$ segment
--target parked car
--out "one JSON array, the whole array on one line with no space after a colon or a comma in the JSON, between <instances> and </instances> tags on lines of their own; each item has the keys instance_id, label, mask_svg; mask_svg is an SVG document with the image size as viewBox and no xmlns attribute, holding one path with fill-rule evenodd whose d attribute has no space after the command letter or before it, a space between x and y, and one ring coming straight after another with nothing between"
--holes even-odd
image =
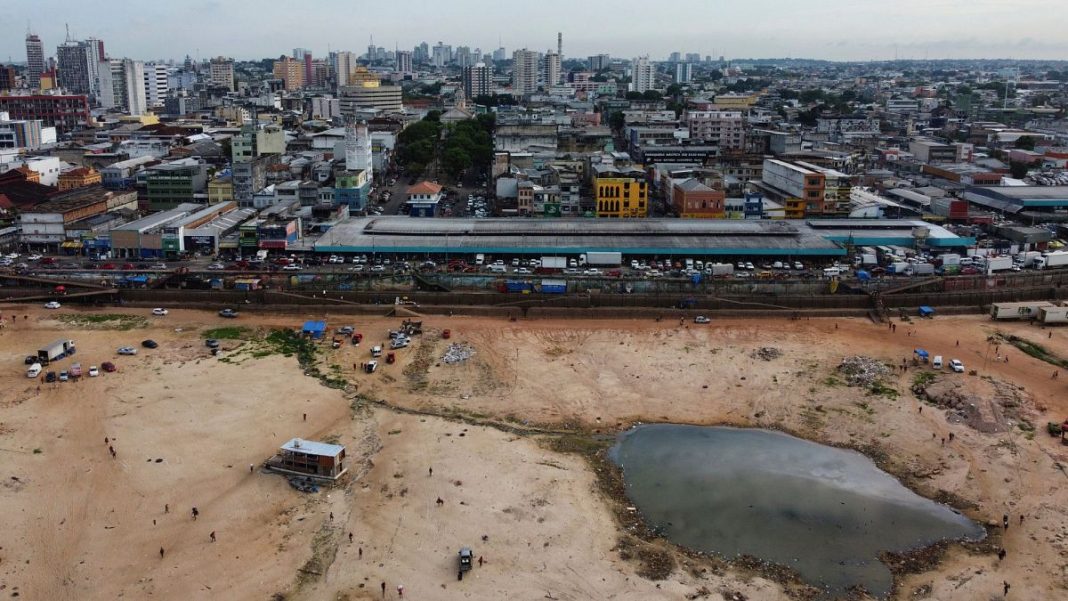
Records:
<instances>
[{"instance_id":1,"label":"parked car","mask_svg":"<svg viewBox=\"0 0 1068 601\"><path fill-rule=\"evenodd\" d=\"M215 349L219 348L220 344L219 340L210 338L205 341L206 346L211 349Z\"/></svg>"},{"instance_id":2,"label":"parked car","mask_svg":"<svg viewBox=\"0 0 1068 601\"><path fill-rule=\"evenodd\" d=\"M54 371L48 371L45 379L46 383L52 383L56 381L57 379L57 373Z\"/></svg>"},{"instance_id":3,"label":"parked car","mask_svg":"<svg viewBox=\"0 0 1068 601\"><path fill-rule=\"evenodd\" d=\"M168 315L168 310L164 308L155 308L151 311L154 316L164 316Z\"/></svg>"},{"instance_id":4,"label":"parked car","mask_svg":"<svg viewBox=\"0 0 1068 601\"><path fill-rule=\"evenodd\" d=\"M49 309L57 309L61 308L61 304L58 302L54 301L50 301L44 305L44 308Z\"/></svg>"},{"instance_id":5,"label":"parked car","mask_svg":"<svg viewBox=\"0 0 1068 601\"><path fill-rule=\"evenodd\" d=\"M38 254L32 254L27 257L28 262L29 261L38 261L42 259L42 256Z\"/></svg>"},{"instance_id":6,"label":"parked car","mask_svg":"<svg viewBox=\"0 0 1068 601\"><path fill-rule=\"evenodd\" d=\"M151 339L147 339L142 341L141 346L150 349L154 349L158 347L158 343Z\"/></svg>"},{"instance_id":7,"label":"parked car","mask_svg":"<svg viewBox=\"0 0 1068 601\"><path fill-rule=\"evenodd\" d=\"M238 317L238 312L229 308L219 311L219 316L226 318L234 318Z\"/></svg>"},{"instance_id":8,"label":"parked car","mask_svg":"<svg viewBox=\"0 0 1068 601\"><path fill-rule=\"evenodd\" d=\"M96 377L99 375L99 371L97 367L98 366L90 366L90 367L87 372L89 377Z\"/></svg>"},{"instance_id":9,"label":"parked car","mask_svg":"<svg viewBox=\"0 0 1068 601\"><path fill-rule=\"evenodd\" d=\"M137 349L133 347L125 346L116 350L119 355L137 355Z\"/></svg>"},{"instance_id":10,"label":"parked car","mask_svg":"<svg viewBox=\"0 0 1068 601\"><path fill-rule=\"evenodd\" d=\"M337 329L336 332L337 334L346 335L351 335L355 331L353 326L344 326Z\"/></svg>"},{"instance_id":11,"label":"parked car","mask_svg":"<svg viewBox=\"0 0 1068 601\"><path fill-rule=\"evenodd\" d=\"M283 271L298 271L302 270L302 266L295 264L291 264L283 267L282 268Z\"/></svg>"},{"instance_id":12,"label":"parked car","mask_svg":"<svg viewBox=\"0 0 1068 601\"><path fill-rule=\"evenodd\" d=\"M101 364L101 368L105 372L111 373L116 371L116 366L112 362L106 361Z\"/></svg>"},{"instance_id":13,"label":"parked car","mask_svg":"<svg viewBox=\"0 0 1068 601\"><path fill-rule=\"evenodd\" d=\"M58 378L60 382L70 381L69 380L69 376L68 371L64 370L59 372L59 376Z\"/></svg>"},{"instance_id":14,"label":"parked car","mask_svg":"<svg viewBox=\"0 0 1068 601\"><path fill-rule=\"evenodd\" d=\"M37 362L38 358L37 357L32 355L29 355L24 358L24 364L27 365L31 365Z\"/></svg>"},{"instance_id":15,"label":"parked car","mask_svg":"<svg viewBox=\"0 0 1068 601\"><path fill-rule=\"evenodd\" d=\"M35 362L28 369L26 374L28 378L34 378L38 377L41 372L42 368L41 364Z\"/></svg>"},{"instance_id":16,"label":"parked car","mask_svg":"<svg viewBox=\"0 0 1068 601\"><path fill-rule=\"evenodd\" d=\"M694 323L697 324L707 324L711 322L710 318L706 316L696 316L694 319Z\"/></svg>"},{"instance_id":17,"label":"parked car","mask_svg":"<svg viewBox=\"0 0 1068 601\"><path fill-rule=\"evenodd\" d=\"M958 373L963 373L965 370L963 363L958 359L950 359L949 366L952 371Z\"/></svg>"},{"instance_id":18,"label":"parked car","mask_svg":"<svg viewBox=\"0 0 1068 601\"><path fill-rule=\"evenodd\" d=\"M156 270L163 270L167 269L167 268L166 264L162 263L158 263L150 266L149 269Z\"/></svg>"},{"instance_id":19,"label":"parked car","mask_svg":"<svg viewBox=\"0 0 1068 601\"><path fill-rule=\"evenodd\" d=\"M225 269L225 266L221 263L213 263L209 265L208 265L207 269L212 270L221 270Z\"/></svg>"}]
</instances>

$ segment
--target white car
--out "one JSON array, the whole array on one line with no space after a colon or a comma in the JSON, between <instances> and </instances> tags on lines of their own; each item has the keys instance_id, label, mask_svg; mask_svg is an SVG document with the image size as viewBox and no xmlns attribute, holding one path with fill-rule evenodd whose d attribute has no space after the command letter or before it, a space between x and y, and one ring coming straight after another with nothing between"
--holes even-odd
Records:
<instances>
[{"instance_id":1,"label":"white car","mask_svg":"<svg viewBox=\"0 0 1068 601\"><path fill-rule=\"evenodd\" d=\"M221 263L211 263L207 268L207 269L212 270L224 270L225 266Z\"/></svg>"},{"instance_id":2,"label":"white car","mask_svg":"<svg viewBox=\"0 0 1068 601\"><path fill-rule=\"evenodd\" d=\"M750 262L746 262L745 265L745 269L751 271L755 269L754 263Z\"/></svg>"},{"instance_id":3,"label":"white car","mask_svg":"<svg viewBox=\"0 0 1068 601\"><path fill-rule=\"evenodd\" d=\"M949 366L952 371L958 373L963 373L965 370L963 363L958 359L950 359Z\"/></svg>"},{"instance_id":4,"label":"white car","mask_svg":"<svg viewBox=\"0 0 1068 601\"><path fill-rule=\"evenodd\" d=\"M697 324L708 324L712 321L706 316L696 316L694 319L694 323Z\"/></svg>"},{"instance_id":5,"label":"white car","mask_svg":"<svg viewBox=\"0 0 1068 601\"><path fill-rule=\"evenodd\" d=\"M162 263L158 263L151 266L150 269L155 270L166 270L167 268L166 264Z\"/></svg>"},{"instance_id":6,"label":"white car","mask_svg":"<svg viewBox=\"0 0 1068 601\"><path fill-rule=\"evenodd\" d=\"M29 256L28 255L27 260L32 261L38 261L42 259L42 255L37 254L33 254Z\"/></svg>"},{"instance_id":7,"label":"white car","mask_svg":"<svg viewBox=\"0 0 1068 601\"><path fill-rule=\"evenodd\" d=\"M91 377L96 377L99 375L99 371L97 367L95 366L91 366L88 370L88 376Z\"/></svg>"},{"instance_id":8,"label":"white car","mask_svg":"<svg viewBox=\"0 0 1068 601\"><path fill-rule=\"evenodd\" d=\"M521 267L517 269L516 268L515 273L521 275L528 275L533 273L530 269Z\"/></svg>"},{"instance_id":9,"label":"white car","mask_svg":"<svg viewBox=\"0 0 1068 601\"><path fill-rule=\"evenodd\" d=\"M298 271L302 270L302 266L295 264L289 264L291 265L287 265L282 268L283 271Z\"/></svg>"},{"instance_id":10,"label":"white car","mask_svg":"<svg viewBox=\"0 0 1068 601\"><path fill-rule=\"evenodd\" d=\"M44 308L49 309L57 309L61 308L61 304L58 302L54 301L50 301L44 305Z\"/></svg>"},{"instance_id":11,"label":"white car","mask_svg":"<svg viewBox=\"0 0 1068 601\"><path fill-rule=\"evenodd\" d=\"M116 352L120 355L137 355L137 349L133 347L125 346L126 347L120 347Z\"/></svg>"},{"instance_id":12,"label":"white car","mask_svg":"<svg viewBox=\"0 0 1068 601\"><path fill-rule=\"evenodd\" d=\"M168 310L164 308L154 308L152 311L152 315L157 316L165 316L168 314Z\"/></svg>"}]
</instances>

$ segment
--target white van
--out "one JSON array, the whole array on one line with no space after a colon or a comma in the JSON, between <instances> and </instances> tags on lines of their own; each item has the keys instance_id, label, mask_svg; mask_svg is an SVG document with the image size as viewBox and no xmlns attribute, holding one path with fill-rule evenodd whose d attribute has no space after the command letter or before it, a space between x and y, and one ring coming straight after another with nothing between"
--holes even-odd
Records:
<instances>
[{"instance_id":1,"label":"white van","mask_svg":"<svg viewBox=\"0 0 1068 601\"><path fill-rule=\"evenodd\" d=\"M823 273L824 277L836 277L841 275L841 270L837 267L832 267L828 268L824 268Z\"/></svg>"},{"instance_id":2,"label":"white van","mask_svg":"<svg viewBox=\"0 0 1068 601\"><path fill-rule=\"evenodd\" d=\"M380 357L382 353L382 348L380 345L376 345L371 348L370 353L372 357Z\"/></svg>"},{"instance_id":3,"label":"white van","mask_svg":"<svg viewBox=\"0 0 1068 601\"><path fill-rule=\"evenodd\" d=\"M26 374L28 378L35 378L39 376L42 370L42 365L39 363L33 363L28 369Z\"/></svg>"},{"instance_id":4,"label":"white van","mask_svg":"<svg viewBox=\"0 0 1068 601\"><path fill-rule=\"evenodd\" d=\"M940 355L935 355L932 361L932 367L935 369L943 369L943 357Z\"/></svg>"},{"instance_id":5,"label":"white van","mask_svg":"<svg viewBox=\"0 0 1068 601\"><path fill-rule=\"evenodd\" d=\"M507 273L507 267L504 265L494 264L489 266L489 270L494 273Z\"/></svg>"}]
</instances>

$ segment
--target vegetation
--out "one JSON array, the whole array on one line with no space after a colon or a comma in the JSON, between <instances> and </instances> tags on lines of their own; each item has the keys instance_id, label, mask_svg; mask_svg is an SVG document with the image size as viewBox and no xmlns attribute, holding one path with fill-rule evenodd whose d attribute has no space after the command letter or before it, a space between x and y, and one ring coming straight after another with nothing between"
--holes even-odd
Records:
<instances>
[{"instance_id":1,"label":"vegetation","mask_svg":"<svg viewBox=\"0 0 1068 601\"><path fill-rule=\"evenodd\" d=\"M1025 135L1020 137L1016 140L1015 147L1018 149L1030 150L1033 151L1036 145L1036 139L1032 136Z\"/></svg>"},{"instance_id":2,"label":"vegetation","mask_svg":"<svg viewBox=\"0 0 1068 601\"><path fill-rule=\"evenodd\" d=\"M440 120L440 113L432 110L424 119L402 130L398 136L397 162L403 165L406 173L411 176L416 177L421 176L427 164L433 163L437 144L442 127Z\"/></svg>"},{"instance_id":3,"label":"vegetation","mask_svg":"<svg viewBox=\"0 0 1068 601\"><path fill-rule=\"evenodd\" d=\"M55 316L58 320L67 325L88 329L101 329L128 330L147 327L148 319L142 316L122 314L62 314Z\"/></svg>"},{"instance_id":4,"label":"vegetation","mask_svg":"<svg viewBox=\"0 0 1068 601\"><path fill-rule=\"evenodd\" d=\"M937 376L934 372L927 371L923 371L915 374L913 381L913 390L922 389L934 381Z\"/></svg>"},{"instance_id":5,"label":"vegetation","mask_svg":"<svg viewBox=\"0 0 1068 601\"><path fill-rule=\"evenodd\" d=\"M243 339L247 339L252 333L251 329L246 327L237 326L235 327L223 327L208 329L201 332L201 336L206 339L232 340Z\"/></svg>"},{"instance_id":6,"label":"vegetation","mask_svg":"<svg viewBox=\"0 0 1068 601\"><path fill-rule=\"evenodd\" d=\"M1027 176L1029 169L1028 165L1025 163L1017 161L1011 161L1009 165L1010 169L1010 175L1016 179L1022 179Z\"/></svg>"},{"instance_id":7,"label":"vegetation","mask_svg":"<svg viewBox=\"0 0 1068 601\"><path fill-rule=\"evenodd\" d=\"M441 161L442 167L448 175L456 179L460 179L465 171L472 167L485 168L490 165L493 155L493 143L492 134L495 124L495 117L491 115L480 115L475 119L462 121L449 128L447 137L441 155Z\"/></svg>"},{"instance_id":8,"label":"vegetation","mask_svg":"<svg viewBox=\"0 0 1068 601\"><path fill-rule=\"evenodd\" d=\"M1068 369L1068 360L1060 357L1040 344L1023 339L1013 335L999 335L1003 340L1019 349L1030 356L1055 366Z\"/></svg>"}]
</instances>

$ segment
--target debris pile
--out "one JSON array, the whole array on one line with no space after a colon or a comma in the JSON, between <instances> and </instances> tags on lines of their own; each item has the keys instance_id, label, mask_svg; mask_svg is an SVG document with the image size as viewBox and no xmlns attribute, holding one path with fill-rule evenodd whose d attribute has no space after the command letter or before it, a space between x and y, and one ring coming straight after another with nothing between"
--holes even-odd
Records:
<instances>
[{"instance_id":1,"label":"debris pile","mask_svg":"<svg viewBox=\"0 0 1068 601\"><path fill-rule=\"evenodd\" d=\"M451 343L448 347L442 359L445 364L454 364L462 362L474 356L475 352L472 346L466 343Z\"/></svg>"},{"instance_id":2,"label":"debris pile","mask_svg":"<svg viewBox=\"0 0 1068 601\"><path fill-rule=\"evenodd\" d=\"M837 370L844 375L848 385L868 388L877 382L890 376L892 372L891 368L876 359L864 356L853 356L843 359Z\"/></svg>"},{"instance_id":3,"label":"debris pile","mask_svg":"<svg viewBox=\"0 0 1068 601\"><path fill-rule=\"evenodd\" d=\"M770 361L778 358L782 356L782 352L780 349L773 347L761 347L751 353L751 357L755 359L761 359L765 361Z\"/></svg>"}]
</instances>

